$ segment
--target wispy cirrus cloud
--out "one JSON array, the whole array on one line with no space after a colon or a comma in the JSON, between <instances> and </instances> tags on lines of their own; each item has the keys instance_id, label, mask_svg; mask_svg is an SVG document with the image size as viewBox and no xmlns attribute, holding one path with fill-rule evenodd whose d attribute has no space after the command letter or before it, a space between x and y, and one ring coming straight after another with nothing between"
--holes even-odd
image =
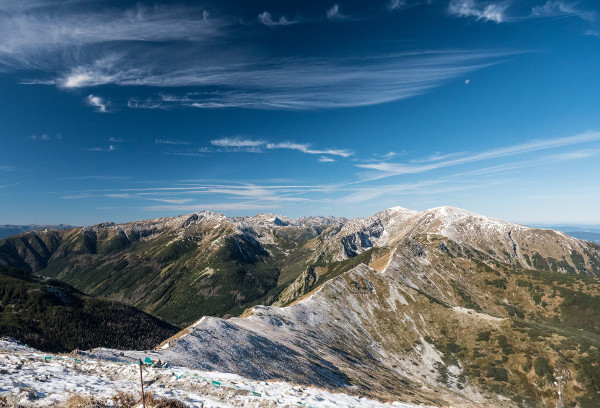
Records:
<instances>
[{"instance_id":1,"label":"wispy cirrus cloud","mask_svg":"<svg viewBox=\"0 0 600 408\"><path fill-rule=\"evenodd\" d=\"M454 78L501 62L514 53L499 51L467 52L455 51L423 51L365 57L328 59L320 58L283 58L261 62L244 63L233 66L223 66L214 71L208 66L201 64L184 71L173 70L170 74L123 78L115 83L125 85L223 87L219 90L188 92L182 95L160 95L154 98L130 99L129 107L153 109L188 108L213 109L236 107L260 109L286 109L299 110L365 106L401 100L426 93Z\"/></svg>"},{"instance_id":2,"label":"wispy cirrus cloud","mask_svg":"<svg viewBox=\"0 0 600 408\"><path fill-rule=\"evenodd\" d=\"M484 2L473 0L452 0L448 6L448 13L455 16L462 17L474 17L478 20L491 21L498 23L504 22L508 20L508 17L506 11L510 5L510 1L482 1Z\"/></svg>"},{"instance_id":3,"label":"wispy cirrus cloud","mask_svg":"<svg viewBox=\"0 0 600 408\"><path fill-rule=\"evenodd\" d=\"M90 94L86 99L88 106L94 107L96 112L104 113L108 112L107 108L108 104L108 102L104 100L104 98Z\"/></svg>"},{"instance_id":4,"label":"wispy cirrus cloud","mask_svg":"<svg viewBox=\"0 0 600 408\"><path fill-rule=\"evenodd\" d=\"M260 147L266 144L266 142L262 140L256 140L237 138L230 138L226 137L226 138L211 140L210 143L215 146L224 147Z\"/></svg>"},{"instance_id":5,"label":"wispy cirrus cloud","mask_svg":"<svg viewBox=\"0 0 600 408\"><path fill-rule=\"evenodd\" d=\"M298 151L307 154L322 155L319 161L324 162L336 161L328 156L351 157L354 153L345 149L334 149L330 148L324 149L318 149L312 148L310 144L306 143L299 143L287 141L285 142L268 142L264 140L256 139L251 139L235 137L231 138L228 137L224 138L212 140L209 142L214 146L225 149L224 151L245 152L262 153L264 149L269 150L285 149Z\"/></svg>"},{"instance_id":6,"label":"wispy cirrus cloud","mask_svg":"<svg viewBox=\"0 0 600 408\"><path fill-rule=\"evenodd\" d=\"M31 140L36 141L49 141L54 140L58 141L62 140L62 136L61 134L57 134L53 136L46 133L42 133L44 134L35 134L30 136Z\"/></svg>"},{"instance_id":7,"label":"wispy cirrus cloud","mask_svg":"<svg viewBox=\"0 0 600 408\"><path fill-rule=\"evenodd\" d=\"M390 0L390 1L386 3L385 8L390 11L393 11L401 9L407 6L407 4L406 0Z\"/></svg>"},{"instance_id":8,"label":"wispy cirrus cloud","mask_svg":"<svg viewBox=\"0 0 600 408\"><path fill-rule=\"evenodd\" d=\"M259 153L263 153L263 148L266 144L266 142L262 140L243 139L239 137L224 137L226 138L215 139L210 141L211 145L218 147L220 151L235 152Z\"/></svg>"},{"instance_id":9,"label":"wispy cirrus cloud","mask_svg":"<svg viewBox=\"0 0 600 408\"><path fill-rule=\"evenodd\" d=\"M117 149L117 147L112 144L105 148L97 147L95 147L87 149L88 151L107 152L116 151Z\"/></svg>"},{"instance_id":10,"label":"wispy cirrus cloud","mask_svg":"<svg viewBox=\"0 0 600 408\"><path fill-rule=\"evenodd\" d=\"M258 20L264 25L272 27L277 26L286 26L298 23L300 20L289 19L283 15L277 19L274 19L271 13L266 10L258 15Z\"/></svg>"},{"instance_id":11,"label":"wispy cirrus cloud","mask_svg":"<svg viewBox=\"0 0 600 408\"><path fill-rule=\"evenodd\" d=\"M284 203L297 202L302 201L306 202L315 200L298 196L307 192L323 190L323 186L299 185L266 185L244 184L232 182L226 184L200 183L192 181L177 181L169 183L171 187L154 186L141 188L124 188L113 190L87 190L74 194L63 195L63 199L74 199L105 198L119 200L125 200L142 203L144 210L153 211L198 211L203 210L224 211L238 209L257 209L274 208ZM160 202L166 204L148 206L144 203L149 201Z\"/></svg>"},{"instance_id":12,"label":"wispy cirrus cloud","mask_svg":"<svg viewBox=\"0 0 600 408\"><path fill-rule=\"evenodd\" d=\"M164 155L178 156L189 157L204 157L207 155L202 153L188 152L163 152Z\"/></svg>"},{"instance_id":13,"label":"wispy cirrus cloud","mask_svg":"<svg viewBox=\"0 0 600 408\"><path fill-rule=\"evenodd\" d=\"M241 45L233 52L226 46L237 18L214 17L202 5L184 6L158 4L153 7L138 6L126 8L106 2L99 2L92 8L83 0L73 0L68 3L28 2L21 7L7 7L0 15L0 68L28 73L22 83L53 85L63 89L85 89L119 84L133 94L131 87L157 89L157 96L137 97L131 93L121 105L111 97L113 105L142 109L198 108L211 109L238 107L256 109L318 109L374 105L417 96L443 85L451 79L500 62L513 53L501 51L426 51L378 54L357 57L340 54L328 57L274 57L258 45ZM266 25L287 25L298 21L264 12L260 20ZM326 13L331 20L342 20L348 17L341 12L339 4L334 4ZM88 98L87 102L99 112L109 111L110 106L103 100ZM189 87L181 95L165 95L160 88ZM94 91L91 98L99 98Z\"/></svg>"},{"instance_id":14,"label":"wispy cirrus cloud","mask_svg":"<svg viewBox=\"0 0 600 408\"><path fill-rule=\"evenodd\" d=\"M322 156L317 160L322 163L335 162L336 160L330 157L324 156Z\"/></svg>"},{"instance_id":15,"label":"wispy cirrus cloud","mask_svg":"<svg viewBox=\"0 0 600 408\"><path fill-rule=\"evenodd\" d=\"M188 145L191 143L187 141L168 139L156 138L155 140L155 144L159 144L176 145Z\"/></svg>"},{"instance_id":16,"label":"wispy cirrus cloud","mask_svg":"<svg viewBox=\"0 0 600 408\"><path fill-rule=\"evenodd\" d=\"M531 14L532 17L559 17L576 16L586 21L593 21L597 19L597 13L580 9L576 2L569 2L558 0L549 0L543 5L536 6L532 7Z\"/></svg>"},{"instance_id":17,"label":"wispy cirrus cloud","mask_svg":"<svg viewBox=\"0 0 600 408\"><path fill-rule=\"evenodd\" d=\"M590 131L574 136L552 139L533 141L509 147L499 148L477 153L469 154L465 154L453 159L437 161L430 163L393 163L385 162L362 164L356 164L357 167L373 170L376 170L382 173L366 179L373 180L393 176L405 174L414 174L421 173L441 168L499 158L561 147L593 142L600 141L600 132L594 131Z\"/></svg>"},{"instance_id":18,"label":"wispy cirrus cloud","mask_svg":"<svg viewBox=\"0 0 600 408\"><path fill-rule=\"evenodd\" d=\"M348 20L351 18L341 12L339 4L334 4L332 7L327 10L326 15L329 20L338 21Z\"/></svg>"},{"instance_id":19,"label":"wispy cirrus cloud","mask_svg":"<svg viewBox=\"0 0 600 408\"><path fill-rule=\"evenodd\" d=\"M37 52L46 50L51 51L72 46L82 46L109 42L132 41L201 40L217 34L224 23L208 17L204 7L189 7L160 4L150 7L139 4L125 9L101 2L91 11L86 1L78 1L56 2L48 1L31 2L23 1L21 7L6 7L3 3L0 29L3 39L0 44L0 51L5 57L13 55L15 63L28 61Z\"/></svg>"},{"instance_id":20,"label":"wispy cirrus cloud","mask_svg":"<svg viewBox=\"0 0 600 408\"><path fill-rule=\"evenodd\" d=\"M184 212L206 210L220 211L280 209L300 202L304 205L329 205L334 202L340 206L370 203L379 209L383 202L396 205L409 197L419 200L427 200L461 191L480 191L497 187L514 185L528 169L554 168L570 161L584 160L600 155L600 146L576 150L552 152L540 155L525 155L534 152L600 141L600 132L586 132L576 136L533 141L476 153L457 153L458 157L448 154L428 156L432 161L421 160L424 164L407 163L418 168L419 173L434 169L428 166L450 167L462 163L481 163L465 171L447 172L430 177L424 176L414 182L381 184L377 180L394 175L389 172L373 178L334 184L246 184L234 181L222 180L218 183L200 180L183 180L144 187L123 188L114 190L89 190L69 195L64 198L86 198L103 197L118 200L128 200L135 203L136 207L148 211L175 211ZM520 155L524 157L499 163L487 163L492 159ZM148 205L149 201L161 203L157 205Z\"/></svg>"},{"instance_id":21,"label":"wispy cirrus cloud","mask_svg":"<svg viewBox=\"0 0 600 408\"><path fill-rule=\"evenodd\" d=\"M461 156L465 155L465 152L456 152L444 154L438 152L424 158L414 159L410 160L411 163L422 163L433 162L443 160L454 157Z\"/></svg>"},{"instance_id":22,"label":"wispy cirrus cloud","mask_svg":"<svg viewBox=\"0 0 600 408\"><path fill-rule=\"evenodd\" d=\"M354 153L348 150L342 149L313 149L310 144L305 144L290 142L282 142L278 143L269 143L264 146L268 149L283 149L296 150L306 154L329 155L337 156L346 157L352 156Z\"/></svg>"}]
</instances>

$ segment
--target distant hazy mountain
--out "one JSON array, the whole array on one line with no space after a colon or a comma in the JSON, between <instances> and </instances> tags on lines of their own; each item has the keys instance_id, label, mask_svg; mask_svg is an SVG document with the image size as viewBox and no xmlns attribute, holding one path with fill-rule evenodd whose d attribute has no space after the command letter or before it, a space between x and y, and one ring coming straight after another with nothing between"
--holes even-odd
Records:
<instances>
[{"instance_id":1,"label":"distant hazy mountain","mask_svg":"<svg viewBox=\"0 0 600 408\"><path fill-rule=\"evenodd\" d=\"M564 232L569 235L574 237L580 239L593 242L600 244L600 225L584 225L578 224L576 225L547 226L543 226L543 228L553 229Z\"/></svg>"},{"instance_id":2,"label":"distant hazy mountain","mask_svg":"<svg viewBox=\"0 0 600 408\"><path fill-rule=\"evenodd\" d=\"M25 232L34 230L55 229L64 229L75 228L72 226L63 224L55 225L34 225L36 224L28 225L10 225L0 225L0 239L8 237L19 234Z\"/></svg>"}]
</instances>

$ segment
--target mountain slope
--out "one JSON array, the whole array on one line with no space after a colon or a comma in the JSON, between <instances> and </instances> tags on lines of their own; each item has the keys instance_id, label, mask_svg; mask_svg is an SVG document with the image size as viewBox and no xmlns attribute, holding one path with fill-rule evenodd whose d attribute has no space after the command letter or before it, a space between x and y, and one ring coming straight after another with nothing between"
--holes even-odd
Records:
<instances>
[{"instance_id":1,"label":"mountain slope","mask_svg":"<svg viewBox=\"0 0 600 408\"><path fill-rule=\"evenodd\" d=\"M389 400L400 399L416 403L469 406L554 406L556 399L554 380L563 377L566 402L584 407L599 407L597 362L600 358L600 281L600 246L555 231L535 229L482 216L449 206L418 212L395 207L364 219L309 218L294 220L269 214L246 218L231 218L209 212L126 224L102 224L81 229L23 234L0 242L0 263L24 266L45 275L60 278L87 292L132 303L171 321L183 323L208 315L229 317L257 304L240 317L226 320L207 316L166 342L157 353L161 359L198 368L233 372L256 379L280 378ZM129 359L143 356L131 351Z\"/></svg>"},{"instance_id":2,"label":"mountain slope","mask_svg":"<svg viewBox=\"0 0 600 408\"><path fill-rule=\"evenodd\" d=\"M258 303L270 303L305 267L310 251L301 243L320 234L324 228L341 223L343 219L316 217L293 220L268 214L247 218L228 218L221 214L202 212L190 215L116 225L110 223L61 231L34 231L0 241L0 263L28 270L64 281L87 293L131 304L176 324L189 324L202 315L214 315L223 316L239 314L250 305Z\"/></svg>"},{"instance_id":3,"label":"mountain slope","mask_svg":"<svg viewBox=\"0 0 600 408\"><path fill-rule=\"evenodd\" d=\"M600 358L600 285L597 262L600 247L551 231L533 229L483 217L458 209L442 208L402 218L396 233L386 238L372 219L352 233L362 232L371 242L353 248L361 254L348 259L343 234L331 233L327 240L329 254L341 260L307 268L285 294L284 308L257 306L240 318L222 319L206 317L167 341L156 353L162 360L201 368L228 371L259 379L277 378L300 383L307 383L388 400L399 399L416 403L468 406L553 406L558 401L554 381L563 376L566 403L583 407L599 406L597 362ZM327 230L310 243L319 245ZM380 217L382 228L388 231L386 218ZM529 267L534 263L546 266L537 270ZM345 265L336 272L336 265Z\"/></svg>"},{"instance_id":4,"label":"mountain slope","mask_svg":"<svg viewBox=\"0 0 600 408\"><path fill-rule=\"evenodd\" d=\"M522 268L549 270L594 276L600 274L600 255L593 245L554 231L535 229L488 218L456 208L443 207L421 212L395 207L367 218L350 220L335 218L312 217L295 220L271 214L232 218L209 212L116 225L111 223L60 231L33 231L0 241L0 263L36 272L49 277L60 279L89 294L128 303L176 324L189 324L204 315L223 316L240 315L246 308L259 304L285 304L319 284L353 267L358 256L367 252L384 262L398 243L404 240L413 241L417 252L420 240L435 236L439 245L446 245L444 240L454 243L464 256L473 256ZM300 285L298 279L307 281Z\"/></svg>"},{"instance_id":5,"label":"mountain slope","mask_svg":"<svg viewBox=\"0 0 600 408\"><path fill-rule=\"evenodd\" d=\"M145 348L152 347L170 335L176 332L177 328L155 318L132 307L117 303L92 298L59 281L40 279L26 272L11 268L0 266L0 336L10 336L39 349L49 351L70 351L76 348L84 349L102 346L118 348Z\"/></svg>"}]
</instances>

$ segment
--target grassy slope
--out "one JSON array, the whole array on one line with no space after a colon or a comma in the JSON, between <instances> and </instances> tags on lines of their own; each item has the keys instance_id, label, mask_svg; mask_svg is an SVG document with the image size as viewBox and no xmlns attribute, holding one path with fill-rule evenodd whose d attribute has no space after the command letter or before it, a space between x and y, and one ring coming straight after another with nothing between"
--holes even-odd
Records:
<instances>
[{"instance_id":1,"label":"grassy slope","mask_svg":"<svg viewBox=\"0 0 600 408\"><path fill-rule=\"evenodd\" d=\"M504 395L523 407L555 406L557 399L556 378L562 376L565 382L564 393L567 406L589 408L600 406L600 283L600 279L583 275L572 275L549 270L529 270L485 259L485 254L459 254L460 248L448 244L453 250L438 258L439 265L449 283L446 287L455 297L441 297L434 291L427 294L432 309L426 312L429 336L425 338L445 355L446 368L442 367L438 381L445 384L471 382L494 393ZM497 330L473 325L463 326L447 319L447 313L439 310L449 303L507 319ZM459 363L464 370L459 378L453 377L448 368ZM444 287L444 282L438 279L437 286ZM547 267L554 266L548 261ZM429 248L430 255L435 250Z\"/></svg>"}]
</instances>

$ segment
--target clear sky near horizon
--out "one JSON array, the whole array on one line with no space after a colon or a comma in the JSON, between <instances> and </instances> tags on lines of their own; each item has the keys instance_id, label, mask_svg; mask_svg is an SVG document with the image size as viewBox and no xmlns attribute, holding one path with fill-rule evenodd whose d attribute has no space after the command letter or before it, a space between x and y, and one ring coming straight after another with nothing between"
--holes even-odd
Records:
<instances>
[{"instance_id":1,"label":"clear sky near horizon","mask_svg":"<svg viewBox=\"0 0 600 408\"><path fill-rule=\"evenodd\" d=\"M513 222L600 224L600 6L597 1L517 0L247 1L182 1L146 2L67 0L0 0L0 224L61 223L84 225L105 221L121 222L209 210L244 216L268 211L289 216L316 215L363 217L394 205L420 210L448 204Z\"/></svg>"}]
</instances>

